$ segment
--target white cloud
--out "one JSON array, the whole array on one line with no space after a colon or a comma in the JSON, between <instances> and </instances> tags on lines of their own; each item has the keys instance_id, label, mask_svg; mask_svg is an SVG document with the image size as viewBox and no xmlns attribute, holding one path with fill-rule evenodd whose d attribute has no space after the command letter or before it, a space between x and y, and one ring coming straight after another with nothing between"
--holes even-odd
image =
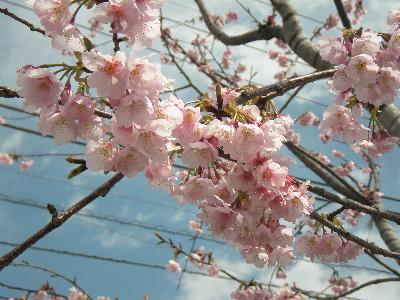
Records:
<instances>
[{"instance_id":1,"label":"white cloud","mask_svg":"<svg viewBox=\"0 0 400 300\"><path fill-rule=\"evenodd\" d=\"M21 132L15 132L7 138L3 139L3 142L0 147L1 151L6 152L15 151L19 150L19 148L22 143L23 138L24 134Z\"/></svg>"},{"instance_id":2,"label":"white cloud","mask_svg":"<svg viewBox=\"0 0 400 300\"><path fill-rule=\"evenodd\" d=\"M229 280L198 276L196 278L185 276L182 281L179 294L176 299L179 300L218 300L229 299L229 294L236 290L239 284L237 282ZM221 266L227 267L229 271L235 270L231 273L242 278L248 278L265 279L267 278L266 269L262 270L255 267L253 265L247 264L242 260L238 260L234 261L226 259L219 259L218 262ZM261 278L260 278L261 274L265 275Z\"/></svg>"},{"instance_id":3,"label":"white cloud","mask_svg":"<svg viewBox=\"0 0 400 300\"><path fill-rule=\"evenodd\" d=\"M132 235L122 231L116 231L110 228L102 222L94 220L84 217L80 216L76 216L74 220L82 225L91 229L95 229L97 232L96 234L90 235L90 238L104 248L114 248L114 247L135 249L141 246L141 242Z\"/></svg>"}]
</instances>

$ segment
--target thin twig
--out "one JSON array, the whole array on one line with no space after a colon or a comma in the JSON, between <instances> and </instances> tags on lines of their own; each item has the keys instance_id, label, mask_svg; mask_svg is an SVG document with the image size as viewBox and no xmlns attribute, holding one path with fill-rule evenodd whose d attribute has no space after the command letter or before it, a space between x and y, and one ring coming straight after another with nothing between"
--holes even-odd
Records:
<instances>
[{"instance_id":1,"label":"thin twig","mask_svg":"<svg viewBox=\"0 0 400 300\"><path fill-rule=\"evenodd\" d=\"M45 30L42 29L37 27L36 26L21 18L16 15L8 10L7 8L0 8L0 13L1 13L8 16L21 23L28 27L31 31L37 32L43 34L41 35L46 35Z\"/></svg>"}]
</instances>

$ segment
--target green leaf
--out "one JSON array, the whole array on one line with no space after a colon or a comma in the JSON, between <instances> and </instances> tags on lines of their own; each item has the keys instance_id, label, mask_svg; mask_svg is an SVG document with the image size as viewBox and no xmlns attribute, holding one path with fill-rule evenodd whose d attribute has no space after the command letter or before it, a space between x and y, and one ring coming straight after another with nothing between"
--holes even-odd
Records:
<instances>
[{"instance_id":1,"label":"green leaf","mask_svg":"<svg viewBox=\"0 0 400 300\"><path fill-rule=\"evenodd\" d=\"M67 178L70 179L78 175L87 170L87 169L86 165L83 164L74 169L68 174Z\"/></svg>"}]
</instances>

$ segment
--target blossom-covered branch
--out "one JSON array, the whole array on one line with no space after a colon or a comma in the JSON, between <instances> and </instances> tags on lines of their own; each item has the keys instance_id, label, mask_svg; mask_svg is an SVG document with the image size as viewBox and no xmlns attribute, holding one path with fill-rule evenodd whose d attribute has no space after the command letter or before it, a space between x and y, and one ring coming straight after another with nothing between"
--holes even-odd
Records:
<instances>
[{"instance_id":1,"label":"blossom-covered branch","mask_svg":"<svg viewBox=\"0 0 400 300\"><path fill-rule=\"evenodd\" d=\"M400 252L395 252L384 249L377 246L364 240L337 226L316 212L312 212L310 215L311 217L323 225L347 239L350 240L367 249L372 253L378 254L387 257L393 258L399 261L400 257Z\"/></svg>"}]
</instances>

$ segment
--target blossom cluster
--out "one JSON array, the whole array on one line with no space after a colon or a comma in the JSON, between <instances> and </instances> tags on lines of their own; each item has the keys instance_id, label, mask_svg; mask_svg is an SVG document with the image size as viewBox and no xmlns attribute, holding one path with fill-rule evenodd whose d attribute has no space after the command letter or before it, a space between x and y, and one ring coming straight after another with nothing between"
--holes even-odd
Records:
<instances>
[{"instance_id":1,"label":"blossom cluster","mask_svg":"<svg viewBox=\"0 0 400 300\"><path fill-rule=\"evenodd\" d=\"M16 161L19 159L21 159L20 166L21 171L25 171L31 168L34 163L34 161L23 157L21 158L21 157L14 154L4 153L0 153L0 164L7 165L11 165Z\"/></svg>"},{"instance_id":2,"label":"blossom cluster","mask_svg":"<svg viewBox=\"0 0 400 300\"><path fill-rule=\"evenodd\" d=\"M18 70L19 93L25 98L25 109L40 113L39 128L43 135L52 135L57 144L66 144L76 139L86 141L85 165L90 171L119 172L130 178L143 171L151 186L167 191L182 204L196 204L201 211L198 216L214 235L222 237L240 252L248 262L260 267L277 265L284 268L294 260L294 235L290 224L311 213L313 199L307 195L308 183L299 183L289 175L289 167L293 163L291 159L282 155L280 149L286 141L298 142L299 138L293 130L293 120L288 116L277 114L272 105L262 110L255 104L237 105L236 100L241 90L222 89L218 84L215 88L216 98L211 98L206 94L192 106L173 96L160 102L161 93L172 89L172 82L161 73L160 65L135 56L134 50L128 56L116 48L113 54L104 54L94 49L79 32L75 31L77 38L62 38L55 48L75 57L75 64L27 65ZM128 46L147 44L155 35L156 13L161 1L111 0L96 5L94 10L97 23L109 24L114 35L122 34L128 41ZM34 8L47 32L53 40L64 35L69 26L73 26L75 13L71 15L69 1L37 0L34 4ZM355 251L352 243L346 243L335 249L343 255L334 259L344 261L355 257ZM319 121L309 113L301 122L314 124ZM184 162L186 168L175 175L174 164ZM323 237L320 248L322 259L329 259L323 253L327 243ZM178 266L171 261L168 268L178 272ZM200 231L198 224L192 224L193 229ZM201 253L192 253L201 259ZM225 54L227 66L230 58ZM57 72L50 68L60 68ZM71 79L77 83L76 89Z\"/></svg>"},{"instance_id":3,"label":"blossom cluster","mask_svg":"<svg viewBox=\"0 0 400 300\"><path fill-rule=\"evenodd\" d=\"M54 291L54 289L46 284L43 288L38 291L34 293L30 293L29 298L10 298L9 300L25 299L30 300L60 300L64 299L71 300L87 300L91 299L90 297L75 287L70 287L68 297L62 296L58 296ZM111 298L102 296L98 296L95 300L111 300Z\"/></svg>"},{"instance_id":4,"label":"blossom cluster","mask_svg":"<svg viewBox=\"0 0 400 300\"><path fill-rule=\"evenodd\" d=\"M339 295L349 290L354 288L358 285L356 281L354 281L352 277L338 278L337 274L334 274L330 277L329 282L331 286L331 289L335 295Z\"/></svg>"},{"instance_id":5,"label":"blossom cluster","mask_svg":"<svg viewBox=\"0 0 400 300\"><path fill-rule=\"evenodd\" d=\"M304 255L310 258L312 262L317 257L322 260L326 262L336 262L340 263L348 261L353 259L357 257L362 248L357 244L351 241L344 242L336 233L324 233L320 235L309 232L300 237L296 242L296 248L299 253Z\"/></svg>"},{"instance_id":6,"label":"blossom cluster","mask_svg":"<svg viewBox=\"0 0 400 300\"><path fill-rule=\"evenodd\" d=\"M271 290L267 288L262 288L258 287L256 288L238 289L231 294L231 298L237 300L301 300L302 298L300 294L291 290L290 288L286 287L276 293Z\"/></svg>"},{"instance_id":7,"label":"blossom cluster","mask_svg":"<svg viewBox=\"0 0 400 300\"><path fill-rule=\"evenodd\" d=\"M325 110L320 127L324 136L336 138L343 137L344 141L352 146L355 152L364 152L376 157L391 150L400 139L389 136L382 128L377 117L379 111L382 105L392 104L400 86L400 75L398 62L400 57L400 32L398 28L399 22L395 16L399 13L396 9L389 14L388 21L397 28L390 34L382 34L367 30L353 30L345 29L340 38L328 40L321 43L320 54L324 59L337 66L337 70L334 75L330 84L332 93L336 95L336 101ZM370 113L372 121L372 128L367 127L361 122L364 109Z\"/></svg>"}]
</instances>

